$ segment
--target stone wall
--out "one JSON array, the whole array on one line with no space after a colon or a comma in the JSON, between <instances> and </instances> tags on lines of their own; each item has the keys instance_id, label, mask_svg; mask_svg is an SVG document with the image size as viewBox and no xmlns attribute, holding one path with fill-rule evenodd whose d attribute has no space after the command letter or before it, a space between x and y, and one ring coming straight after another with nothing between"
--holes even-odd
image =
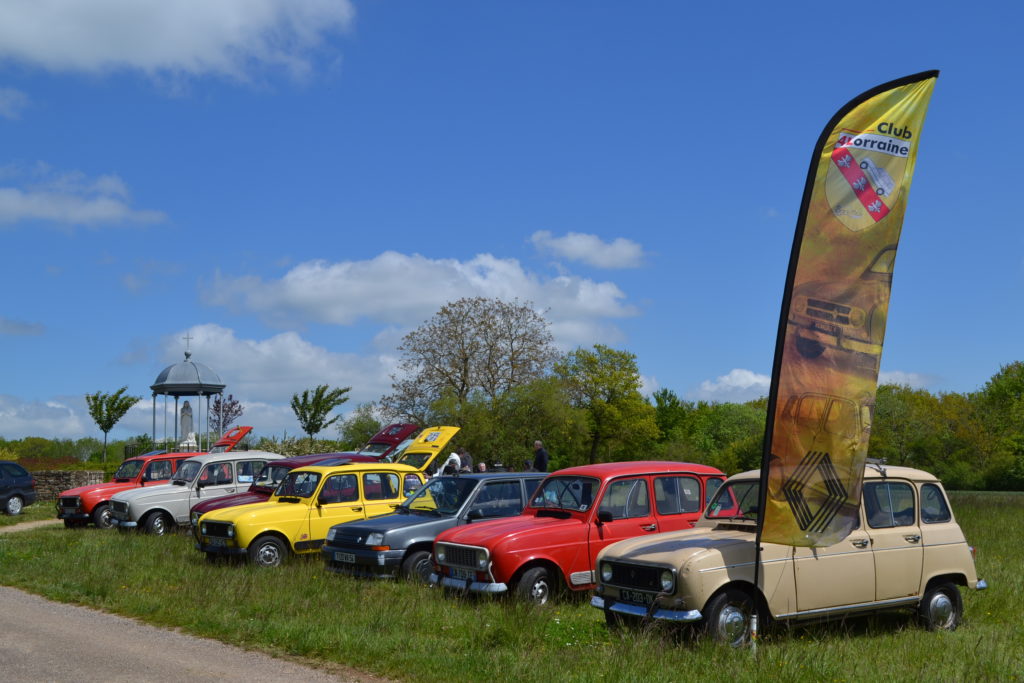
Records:
<instances>
[{"instance_id":1,"label":"stone wall","mask_svg":"<svg viewBox=\"0 0 1024 683\"><path fill-rule=\"evenodd\" d=\"M38 501L51 501L56 499L60 492L76 487L100 483L104 482L104 473L100 471L88 471L84 470L70 471L42 471L33 471L31 475L35 478Z\"/></svg>"}]
</instances>

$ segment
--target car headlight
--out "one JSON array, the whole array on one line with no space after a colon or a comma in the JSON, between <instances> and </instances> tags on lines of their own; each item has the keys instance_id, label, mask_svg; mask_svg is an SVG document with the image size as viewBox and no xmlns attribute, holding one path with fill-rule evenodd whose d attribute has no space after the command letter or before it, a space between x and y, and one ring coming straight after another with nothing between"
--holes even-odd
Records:
<instances>
[{"instance_id":1,"label":"car headlight","mask_svg":"<svg viewBox=\"0 0 1024 683\"><path fill-rule=\"evenodd\" d=\"M444 563L446 558L445 551L443 546L437 546L435 553L438 563Z\"/></svg>"},{"instance_id":2,"label":"car headlight","mask_svg":"<svg viewBox=\"0 0 1024 683\"><path fill-rule=\"evenodd\" d=\"M336 534L334 527L333 527L327 532L326 542L331 544L335 540Z\"/></svg>"},{"instance_id":3,"label":"car headlight","mask_svg":"<svg viewBox=\"0 0 1024 683\"><path fill-rule=\"evenodd\" d=\"M380 532L373 532L368 535L365 540L365 544L371 546L375 546L382 545L384 538L384 534Z\"/></svg>"},{"instance_id":4,"label":"car headlight","mask_svg":"<svg viewBox=\"0 0 1024 683\"><path fill-rule=\"evenodd\" d=\"M197 512L192 512L190 516L191 516L191 523L193 527L197 525L200 517L201 515Z\"/></svg>"},{"instance_id":5,"label":"car headlight","mask_svg":"<svg viewBox=\"0 0 1024 683\"><path fill-rule=\"evenodd\" d=\"M487 569L488 559L488 554L486 550L482 549L478 549L476 552L476 564L478 569L483 570Z\"/></svg>"},{"instance_id":6,"label":"car headlight","mask_svg":"<svg viewBox=\"0 0 1024 683\"><path fill-rule=\"evenodd\" d=\"M611 582L613 574L611 564L606 562L601 563L600 572L601 580L606 583Z\"/></svg>"},{"instance_id":7,"label":"car headlight","mask_svg":"<svg viewBox=\"0 0 1024 683\"><path fill-rule=\"evenodd\" d=\"M661 587L662 591L667 593L672 591L674 587L674 577L671 571L667 570L663 570L660 578L661 582Z\"/></svg>"},{"instance_id":8,"label":"car headlight","mask_svg":"<svg viewBox=\"0 0 1024 683\"><path fill-rule=\"evenodd\" d=\"M227 536L230 538L234 538L235 534L235 529L233 524L231 524L227 526Z\"/></svg>"},{"instance_id":9,"label":"car headlight","mask_svg":"<svg viewBox=\"0 0 1024 683\"><path fill-rule=\"evenodd\" d=\"M200 525L200 532L202 535L206 535L207 531L207 527L206 523L204 523Z\"/></svg>"}]
</instances>

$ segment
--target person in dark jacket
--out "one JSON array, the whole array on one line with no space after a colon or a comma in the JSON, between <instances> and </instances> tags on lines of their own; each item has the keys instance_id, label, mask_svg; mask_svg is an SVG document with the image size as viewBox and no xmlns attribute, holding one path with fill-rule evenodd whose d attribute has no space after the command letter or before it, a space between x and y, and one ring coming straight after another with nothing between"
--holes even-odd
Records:
<instances>
[{"instance_id":1,"label":"person in dark jacket","mask_svg":"<svg viewBox=\"0 0 1024 683\"><path fill-rule=\"evenodd\" d=\"M547 472L549 459L547 451L543 447L541 440L536 440L534 444L534 449L533 470L539 472Z\"/></svg>"}]
</instances>

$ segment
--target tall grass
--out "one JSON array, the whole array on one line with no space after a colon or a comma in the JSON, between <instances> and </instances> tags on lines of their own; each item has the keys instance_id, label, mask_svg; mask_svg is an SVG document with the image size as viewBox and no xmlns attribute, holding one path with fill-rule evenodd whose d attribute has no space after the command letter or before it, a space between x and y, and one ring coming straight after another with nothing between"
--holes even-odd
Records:
<instances>
[{"instance_id":1,"label":"tall grass","mask_svg":"<svg viewBox=\"0 0 1024 683\"><path fill-rule=\"evenodd\" d=\"M59 527L0 537L0 581L56 600L84 604L251 648L351 666L380 675L414 681L519 679L525 681L663 681L696 680L762 681L769 677L800 681L932 680L1024 681L1024 633L1019 622L1024 609L1024 550L1020 548L1024 495L963 494L953 496L954 508L970 542L979 548L978 571L990 584L989 591L965 593L965 624L954 633L929 633L919 629L909 611L828 624L780 629L765 635L755 656L748 650L732 651L672 628L645 632L608 632L598 611L590 608L585 596L572 596L546 608L533 608L505 600L462 599L414 584L355 580L325 572L318 558L293 562L275 572L232 564L208 565L183 534L160 538L91 529L69 530Z\"/></svg>"}]
</instances>

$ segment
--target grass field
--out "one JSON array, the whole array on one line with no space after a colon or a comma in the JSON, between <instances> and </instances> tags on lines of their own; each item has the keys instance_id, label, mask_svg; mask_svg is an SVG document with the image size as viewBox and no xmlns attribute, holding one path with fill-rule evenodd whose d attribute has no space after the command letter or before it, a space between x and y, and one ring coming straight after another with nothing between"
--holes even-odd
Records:
<instances>
[{"instance_id":1,"label":"grass field","mask_svg":"<svg viewBox=\"0 0 1024 683\"><path fill-rule=\"evenodd\" d=\"M54 500L48 500L46 501L37 501L30 505L23 508L22 514L13 516L4 514L0 514L0 527L10 526L24 522L41 520L46 519L53 519L56 517L55 504Z\"/></svg>"},{"instance_id":2,"label":"grass field","mask_svg":"<svg viewBox=\"0 0 1024 683\"><path fill-rule=\"evenodd\" d=\"M681 636L677 632L609 633L600 614L581 595L545 608L530 608L504 600L453 599L427 587L397 582L365 582L325 572L319 559L292 562L278 571L259 571L247 566L207 564L185 535L153 537L92 529L68 530L60 526L0 537L0 581L57 600L87 605L255 649L344 665L403 680L644 681L701 680L762 681L769 677L790 681L1024 681L1024 547L1024 494L952 494L954 509L971 543L978 547L978 574L989 582L988 591L964 593L965 621L954 633L929 633L919 629L909 611L820 625L779 629L764 635L755 658L749 650L736 651Z\"/></svg>"}]
</instances>

